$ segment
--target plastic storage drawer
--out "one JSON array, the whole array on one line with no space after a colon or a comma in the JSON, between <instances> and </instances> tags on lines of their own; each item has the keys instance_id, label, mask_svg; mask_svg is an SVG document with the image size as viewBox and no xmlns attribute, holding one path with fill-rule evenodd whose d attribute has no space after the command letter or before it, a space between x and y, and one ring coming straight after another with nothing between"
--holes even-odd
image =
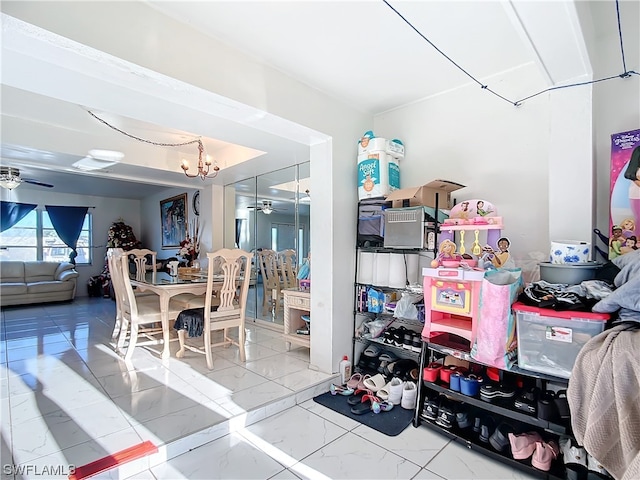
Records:
<instances>
[{"instance_id":1,"label":"plastic storage drawer","mask_svg":"<svg viewBox=\"0 0 640 480\"><path fill-rule=\"evenodd\" d=\"M513 305L513 309L516 315L518 354L518 366L524 369L548 374L568 379L579 351L591 338L604 331L606 322L609 318L608 314L572 311L558 311L528 306L518 302Z\"/></svg>"}]
</instances>

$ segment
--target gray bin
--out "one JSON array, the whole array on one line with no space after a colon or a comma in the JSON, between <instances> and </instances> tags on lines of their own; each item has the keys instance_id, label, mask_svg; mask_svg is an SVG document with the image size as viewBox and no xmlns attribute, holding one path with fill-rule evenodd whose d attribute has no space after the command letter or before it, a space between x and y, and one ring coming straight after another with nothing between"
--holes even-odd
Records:
<instances>
[{"instance_id":1,"label":"gray bin","mask_svg":"<svg viewBox=\"0 0 640 480\"><path fill-rule=\"evenodd\" d=\"M574 285L579 284L583 281L596 278L598 270L603 266L601 263L593 262L565 264L554 264L547 262L539 263L540 269L540 279L549 283Z\"/></svg>"}]
</instances>

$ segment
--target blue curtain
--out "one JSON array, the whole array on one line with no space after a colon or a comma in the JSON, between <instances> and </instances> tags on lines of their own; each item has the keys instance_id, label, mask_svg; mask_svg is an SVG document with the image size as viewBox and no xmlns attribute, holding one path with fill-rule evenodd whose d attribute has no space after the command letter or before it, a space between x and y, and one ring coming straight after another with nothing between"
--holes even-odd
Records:
<instances>
[{"instance_id":1,"label":"blue curtain","mask_svg":"<svg viewBox=\"0 0 640 480\"><path fill-rule=\"evenodd\" d=\"M0 231L5 231L12 227L34 209L36 208L37 204L25 204L1 201L0 204Z\"/></svg>"},{"instance_id":2,"label":"blue curtain","mask_svg":"<svg viewBox=\"0 0 640 480\"><path fill-rule=\"evenodd\" d=\"M53 227L58 235L65 244L72 249L70 256L70 262L75 264L75 258L77 255L77 241L80 235L88 207L45 206Z\"/></svg>"}]
</instances>

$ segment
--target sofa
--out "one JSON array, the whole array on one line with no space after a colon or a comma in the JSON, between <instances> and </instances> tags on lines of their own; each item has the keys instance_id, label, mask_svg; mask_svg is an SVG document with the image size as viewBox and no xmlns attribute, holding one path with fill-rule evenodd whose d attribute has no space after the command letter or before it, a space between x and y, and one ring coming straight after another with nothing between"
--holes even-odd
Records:
<instances>
[{"instance_id":1,"label":"sofa","mask_svg":"<svg viewBox=\"0 0 640 480\"><path fill-rule=\"evenodd\" d=\"M49 302L66 301L73 300L75 296L78 273L75 269L75 265L68 262L22 261L0 261L0 306L5 306Z\"/></svg>"}]
</instances>

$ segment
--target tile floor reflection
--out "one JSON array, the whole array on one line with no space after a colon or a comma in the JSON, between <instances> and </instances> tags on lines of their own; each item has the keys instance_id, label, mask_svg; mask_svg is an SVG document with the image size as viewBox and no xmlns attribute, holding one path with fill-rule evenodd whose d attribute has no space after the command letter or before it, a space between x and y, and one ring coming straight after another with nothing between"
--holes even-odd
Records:
<instances>
[{"instance_id":1,"label":"tile floor reflection","mask_svg":"<svg viewBox=\"0 0 640 480\"><path fill-rule=\"evenodd\" d=\"M179 479L241 478L254 479L306 478L525 479L531 477L470 451L427 429L409 427L397 437L388 437L315 403L311 397L326 391L335 377L308 369L309 349L297 348L287 352L278 332L253 324L247 324L247 362L242 364L234 347L215 349L214 370L207 369L204 356L189 351L184 359L160 360L157 347L138 348L128 366L114 353L110 336L113 327L114 303L110 299L80 298L72 303L9 307L1 311L0 351L0 399L2 479L67 478L69 471L51 469L56 466L83 465L148 439L160 447L160 452L101 474L94 478ZM171 348L173 354L178 347L174 341Z\"/></svg>"}]
</instances>

